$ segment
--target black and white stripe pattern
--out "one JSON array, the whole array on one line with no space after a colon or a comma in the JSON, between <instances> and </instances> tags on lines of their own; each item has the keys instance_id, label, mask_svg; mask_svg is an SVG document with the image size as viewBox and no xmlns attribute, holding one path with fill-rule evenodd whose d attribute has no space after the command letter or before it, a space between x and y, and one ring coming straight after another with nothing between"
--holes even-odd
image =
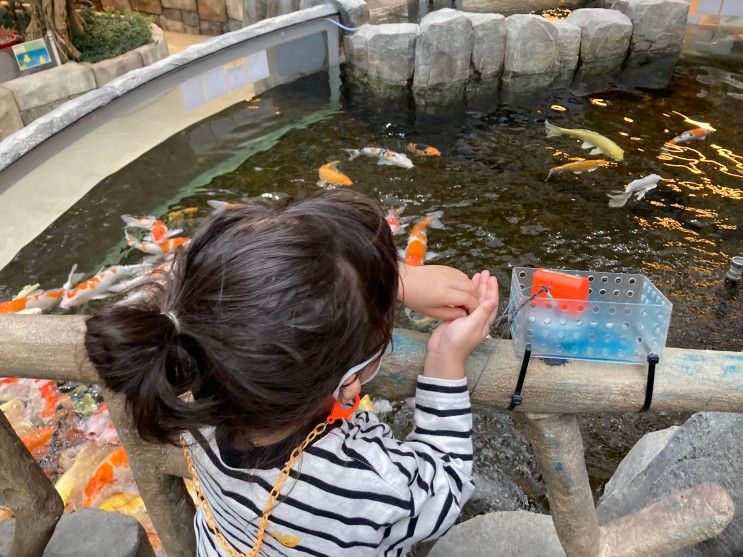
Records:
<instances>
[{"instance_id":1,"label":"black and white stripe pattern","mask_svg":"<svg viewBox=\"0 0 743 557\"><path fill-rule=\"evenodd\" d=\"M466 379L454 381L419 377L416 395L415 428L404 443L395 439L389 427L367 412L358 413L351 422L344 422L308 447L287 481L269 522L269 532L298 535L301 543L295 548L284 547L269 535L265 537L261 555L266 557L304 555L331 556L404 555L415 542L440 537L453 525L464 504L473 493L472 470L471 411ZM246 552L252 548L260 514L279 475L279 469L251 470L232 468L222 461L212 429L187 437L195 468L222 535L239 551ZM200 508L194 519L199 557L224 557L223 553L207 526Z\"/></svg>"}]
</instances>

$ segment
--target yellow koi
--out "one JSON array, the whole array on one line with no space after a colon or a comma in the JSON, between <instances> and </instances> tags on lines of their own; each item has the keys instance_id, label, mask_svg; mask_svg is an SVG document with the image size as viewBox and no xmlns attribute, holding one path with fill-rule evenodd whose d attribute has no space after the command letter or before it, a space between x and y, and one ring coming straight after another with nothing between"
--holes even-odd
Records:
<instances>
[{"instance_id":1,"label":"yellow koi","mask_svg":"<svg viewBox=\"0 0 743 557\"><path fill-rule=\"evenodd\" d=\"M615 143L609 139L595 132L584 129L571 129L558 127L545 121L546 137L556 137L561 135L565 135L579 139L583 141L581 148L586 149L593 148L590 152L591 155L605 154L615 160L621 162L624 157L624 151Z\"/></svg>"}]
</instances>

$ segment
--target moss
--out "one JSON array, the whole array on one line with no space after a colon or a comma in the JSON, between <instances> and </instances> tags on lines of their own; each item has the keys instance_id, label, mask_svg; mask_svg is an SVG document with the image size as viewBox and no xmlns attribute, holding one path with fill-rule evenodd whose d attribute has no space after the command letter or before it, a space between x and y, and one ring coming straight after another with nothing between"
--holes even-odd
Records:
<instances>
[{"instance_id":1,"label":"moss","mask_svg":"<svg viewBox=\"0 0 743 557\"><path fill-rule=\"evenodd\" d=\"M115 57L148 43L152 41L149 23L154 19L136 12L123 14L112 11L97 12L90 8L85 8L80 13L85 23L85 33L73 37L73 44L81 53L80 61L89 62L96 62Z\"/></svg>"}]
</instances>

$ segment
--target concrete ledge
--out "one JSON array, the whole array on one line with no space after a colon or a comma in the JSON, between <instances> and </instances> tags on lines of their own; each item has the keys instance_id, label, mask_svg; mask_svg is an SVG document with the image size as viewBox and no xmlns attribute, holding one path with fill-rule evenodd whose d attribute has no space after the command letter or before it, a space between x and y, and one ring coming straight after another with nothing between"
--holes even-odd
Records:
<instances>
[{"instance_id":1,"label":"concrete ledge","mask_svg":"<svg viewBox=\"0 0 743 557\"><path fill-rule=\"evenodd\" d=\"M97 88L102 86L123 74L143 66L143 60L138 48L116 57L92 64L83 64L93 71Z\"/></svg>"},{"instance_id":2,"label":"concrete ledge","mask_svg":"<svg viewBox=\"0 0 743 557\"><path fill-rule=\"evenodd\" d=\"M21 114L12 91L4 87L0 86L0 138L6 137L12 133L22 128L23 124Z\"/></svg>"}]
</instances>

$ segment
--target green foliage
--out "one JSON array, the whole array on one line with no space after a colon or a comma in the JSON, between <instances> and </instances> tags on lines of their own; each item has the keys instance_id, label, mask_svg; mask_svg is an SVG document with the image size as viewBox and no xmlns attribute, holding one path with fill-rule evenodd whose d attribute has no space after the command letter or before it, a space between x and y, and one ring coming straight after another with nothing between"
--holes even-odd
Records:
<instances>
[{"instance_id":1,"label":"green foliage","mask_svg":"<svg viewBox=\"0 0 743 557\"><path fill-rule=\"evenodd\" d=\"M123 14L112 11L96 12L90 8L86 8L79 12L85 22L85 32L72 38L73 44L81 53L80 61L91 62L96 62L123 54L152 41L149 23L154 19L135 12Z\"/></svg>"},{"instance_id":2,"label":"green foliage","mask_svg":"<svg viewBox=\"0 0 743 557\"><path fill-rule=\"evenodd\" d=\"M3 28L14 31L23 36L30 20L30 13L27 7L19 1L13 0L2 0L0 3L0 28Z\"/></svg>"}]
</instances>

